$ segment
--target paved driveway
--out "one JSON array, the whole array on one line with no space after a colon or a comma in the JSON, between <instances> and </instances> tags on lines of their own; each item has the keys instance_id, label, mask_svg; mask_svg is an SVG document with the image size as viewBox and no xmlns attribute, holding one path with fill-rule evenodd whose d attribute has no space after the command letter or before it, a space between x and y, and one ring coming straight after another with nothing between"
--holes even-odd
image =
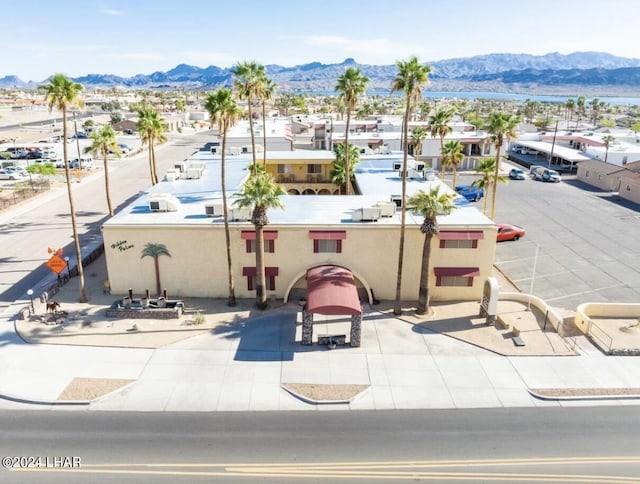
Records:
<instances>
[{"instance_id":1,"label":"paved driveway","mask_svg":"<svg viewBox=\"0 0 640 484\"><path fill-rule=\"evenodd\" d=\"M526 228L526 237L516 242L501 242L496 249L496 265L526 293L533 287L533 294L541 297L552 306L573 310L582 302L640 302L640 207L621 200L615 195L595 190L569 176L564 176L561 183L546 183L532 180L514 181L499 185L496 212L496 222L512 223ZM463 175L460 183L472 182L473 176ZM481 201L475 204L482 209Z\"/></svg>"}]
</instances>

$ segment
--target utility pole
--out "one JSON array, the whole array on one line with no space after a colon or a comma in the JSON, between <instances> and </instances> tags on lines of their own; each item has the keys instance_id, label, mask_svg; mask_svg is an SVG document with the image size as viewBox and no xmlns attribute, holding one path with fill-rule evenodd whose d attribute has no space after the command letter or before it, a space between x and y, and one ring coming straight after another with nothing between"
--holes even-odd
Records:
<instances>
[{"instance_id":1,"label":"utility pole","mask_svg":"<svg viewBox=\"0 0 640 484\"><path fill-rule=\"evenodd\" d=\"M558 128L558 120L556 120L555 127L551 150L550 155L548 162L548 166L549 170L551 168L551 164L553 157L554 149L556 141L557 134Z\"/></svg>"}]
</instances>

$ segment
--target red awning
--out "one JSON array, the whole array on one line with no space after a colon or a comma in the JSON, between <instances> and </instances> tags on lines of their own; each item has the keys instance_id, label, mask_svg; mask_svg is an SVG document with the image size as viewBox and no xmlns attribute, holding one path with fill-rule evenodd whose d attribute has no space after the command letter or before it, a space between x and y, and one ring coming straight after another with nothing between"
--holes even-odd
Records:
<instances>
[{"instance_id":1,"label":"red awning","mask_svg":"<svg viewBox=\"0 0 640 484\"><path fill-rule=\"evenodd\" d=\"M434 270L436 276L439 277L447 276L452 277L475 277L480 275L479 268L475 267L435 267Z\"/></svg>"},{"instance_id":2,"label":"red awning","mask_svg":"<svg viewBox=\"0 0 640 484\"><path fill-rule=\"evenodd\" d=\"M328 315L355 315L362 314L360 302L352 273L348 270L338 266L327 265L313 268L307 271L307 312Z\"/></svg>"},{"instance_id":3,"label":"red awning","mask_svg":"<svg viewBox=\"0 0 640 484\"><path fill-rule=\"evenodd\" d=\"M483 239L483 231L448 231L444 230L438 232L438 236L440 240L479 240Z\"/></svg>"},{"instance_id":4,"label":"red awning","mask_svg":"<svg viewBox=\"0 0 640 484\"><path fill-rule=\"evenodd\" d=\"M252 276L250 277L256 276L257 272L256 267L243 267L243 271L242 272L243 276ZM277 267L265 267L265 275L268 276L278 276L279 272L279 268Z\"/></svg>"},{"instance_id":5,"label":"red awning","mask_svg":"<svg viewBox=\"0 0 640 484\"><path fill-rule=\"evenodd\" d=\"M333 230L310 230L309 235L310 239L315 240L346 240L346 231Z\"/></svg>"},{"instance_id":6,"label":"red awning","mask_svg":"<svg viewBox=\"0 0 640 484\"><path fill-rule=\"evenodd\" d=\"M256 236L255 231L247 230L243 230L241 233L241 240L255 240ZM278 235L278 231L272 231L274 230L269 231L265 230L263 233L263 240L273 240L277 239Z\"/></svg>"}]
</instances>

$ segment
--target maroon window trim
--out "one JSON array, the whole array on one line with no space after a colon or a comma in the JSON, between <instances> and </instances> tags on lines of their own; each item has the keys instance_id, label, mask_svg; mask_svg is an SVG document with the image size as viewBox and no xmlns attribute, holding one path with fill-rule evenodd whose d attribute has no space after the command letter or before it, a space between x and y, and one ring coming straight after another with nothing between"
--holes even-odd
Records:
<instances>
[{"instance_id":1,"label":"maroon window trim","mask_svg":"<svg viewBox=\"0 0 640 484\"><path fill-rule=\"evenodd\" d=\"M263 233L263 240L267 241L268 240L274 240L278 238L278 230L264 230ZM255 231L243 230L241 233L241 240L255 240L256 236Z\"/></svg>"},{"instance_id":2,"label":"maroon window trim","mask_svg":"<svg viewBox=\"0 0 640 484\"><path fill-rule=\"evenodd\" d=\"M439 231L438 236L440 240L480 240L484 238L484 233L481 231L448 231Z\"/></svg>"},{"instance_id":3,"label":"maroon window trim","mask_svg":"<svg viewBox=\"0 0 640 484\"><path fill-rule=\"evenodd\" d=\"M310 230L309 233L309 237L314 240L342 240L346 239L346 231L342 230Z\"/></svg>"},{"instance_id":4,"label":"maroon window trim","mask_svg":"<svg viewBox=\"0 0 640 484\"><path fill-rule=\"evenodd\" d=\"M449 276L452 277L476 277L480 275L479 268L475 267L435 267L434 272L437 277Z\"/></svg>"}]
</instances>

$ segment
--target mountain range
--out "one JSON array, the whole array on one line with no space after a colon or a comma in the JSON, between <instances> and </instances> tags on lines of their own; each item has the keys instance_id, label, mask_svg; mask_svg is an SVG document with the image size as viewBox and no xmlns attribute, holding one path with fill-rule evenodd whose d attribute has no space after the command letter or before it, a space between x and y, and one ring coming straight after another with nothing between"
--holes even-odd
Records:
<instances>
[{"instance_id":1,"label":"mountain range","mask_svg":"<svg viewBox=\"0 0 640 484\"><path fill-rule=\"evenodd\" d=\"M432 69L428 90L439 91L482 91L527 92L543 94L637 95L640 88L640 59L620 57L600 52L576 52L571 54L551 53L539 56L526 54L493 54L428 62ZM375 65L359 64L351 57L336 65L316 62L289 67L274 65L265 65L267 73L277 84L280 91L307 92L334 91L336 80L348 66L358 67L370 80L367 87L369 91L388 91L397 71L396 65ZM90 74L73 79L88 87L116 87L159 89L165 88L210 89L231 85L233 78L230 68L211 66L204 68L181 64L165 72L158 71L148 75L140 74L130 77L123 77L111 74ZM21 81L18 77L12 75L0 78L0 87L33 88L42 83Z\"/></svg>"}]
</instances>

